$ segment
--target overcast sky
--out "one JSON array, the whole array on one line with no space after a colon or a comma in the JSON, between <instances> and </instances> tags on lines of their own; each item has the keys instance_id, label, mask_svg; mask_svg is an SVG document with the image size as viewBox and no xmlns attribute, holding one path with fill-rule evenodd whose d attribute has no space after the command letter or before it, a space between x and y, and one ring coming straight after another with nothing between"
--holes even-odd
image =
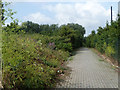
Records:
<instances>
[{"instance_id":1,"label":"overcast sky","mask_svg":"<svg viewBox=\"0 0 120 90\"><path fill-rule=\"evenodd\" d=\"M43 0L16 0L8 7L12 8L15 11L17 11L17 14L13 16L16 18L20 21L24 22L25 21L32 21L36 23L43 24L57 24L61 25L62 24L73 23L77 23L85 27L86 31L86 35L89 35L93 29L94 30L95 30L100 26L104 27L106 23L106 21L110 22L110 7L113 6L113 19L116 20L116 18L118 11L118 1L120 0L100 0L102 1L94 0L75 0L77 1L69 0L49 0L49 3L48 0L44 0L44 3ZM9 20L5 23L9 23L10 22ZM12 1L14 0L10 0L8 1ZM6 1L8 0L3 0Z\"/></svg>"}]
</instances>

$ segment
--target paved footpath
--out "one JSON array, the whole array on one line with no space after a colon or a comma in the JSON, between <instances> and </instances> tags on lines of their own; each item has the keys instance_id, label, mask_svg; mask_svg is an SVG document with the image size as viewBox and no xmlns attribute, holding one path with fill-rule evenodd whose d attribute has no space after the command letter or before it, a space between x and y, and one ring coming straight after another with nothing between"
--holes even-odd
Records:
<instances>
[{"instance_id":1,"label":"paved footpath","mask_svg":"<svg viewBox=\"0 0 120 90\"><path fill-rule=\"evenodd\" d=\"M87 48L82 48L78 50L76 55L74 57L72 61L71 60L67 66L69 66L72 70L70 75L66 77L66 78L62 83L61 81L58 85L57 83L57 88L118 88L118 72L116 72L113 68L112 70L111 65L106 62L100 60L102 59L96 54L94 52Z\"/></svg>"}]
</instances>

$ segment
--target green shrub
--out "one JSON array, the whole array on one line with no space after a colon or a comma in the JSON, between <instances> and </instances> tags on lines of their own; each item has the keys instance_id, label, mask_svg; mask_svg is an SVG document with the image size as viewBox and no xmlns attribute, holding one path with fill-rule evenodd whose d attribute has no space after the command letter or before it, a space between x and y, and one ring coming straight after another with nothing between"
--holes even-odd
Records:
<instances>
[{"instance_id":1,"label":"green shrub","mask_svg":"<svg viewBox=\"0 0 120 90\"><path fill-rule=\"evenodd\" d=\"M108 46L105 51L106 55L110 56L114 54L115 54L114 48L113 48L110 46Z\"/></svg>"},{"instance_id":2,"label":"green shrub","mask_svg":"<svg viewBox=\"0 0 120 90\"><path fill-rule=\"evenodd\" d=\"M3 42L2 53L3 53L2 57L4 62L3 63L3 78L2 82L4 87L7 88L11 88L15 89L22 88L42 88L53 87L54 85L54 83L53 82L56 77L56 70L61 68L61 63L62 63L66 60L70 53L59 50L53 50L49 48L45 47L45 46L42 42L42 37L40 34L34 35L36 37L33 37L31 33L31 35L24 34L20 34L10 33L3 32Z\"/></svg>"},{"instance_id":3,"label":"green shrub","mask_svg":"<svg viewBox=\"0 0 120 90\"><path fill-rule=\"evenodd\" d=\"M107 24L109 23L107 22L105 27L100 27L97 29L97 33L96 34L92 32L94 32L93 30L90 35L85 38L86 40L86 46L95 48L99 51L104 54L104 53L109 56L113 56L111 57L113 58L119 62L120 61L120 57L119 52L120 54L119 50L120 52L120 32L119 34L120 30L120 26L119 28L120 25L118 25L120 22L120 18L117 19L119 20L114 21L111 25Z\"/></svg>"}]
</instances>

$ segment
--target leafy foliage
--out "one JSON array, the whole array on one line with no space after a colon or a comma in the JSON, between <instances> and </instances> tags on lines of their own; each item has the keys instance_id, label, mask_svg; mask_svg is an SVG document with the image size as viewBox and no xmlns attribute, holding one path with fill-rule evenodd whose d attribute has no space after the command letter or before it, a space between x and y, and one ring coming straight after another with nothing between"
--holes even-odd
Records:
<instances>
[{"instance_id":1,"label":"leafy foliage","mask_svg":"<svg viewBox=\"0 0 120 90\"><path fill-rule=\"evenodd\" d=\"M36 41L35 37L31 38L27 37L26 34L18 34L9 31L9 33L4 31L3 32L3 49L2 51L3 55L2 57L4 61L3 66L3 86L6 88L15 88L13 89L22 88L40 88L51 87L53 86L52 82L53 82L56 76L57 72L57 70L60 70L61 64L66 60L69 55L67 52L64 52L60 50L53 50L49 48L44 47L44 46L40 40ZM40 37L41 37L40 33L39 36ZM34 35L36 36L35 33Z\"/></svg>"},{"instance_id":2,"label":"leafy foliage","mask_svg":"<svg viewBox=\"0 0 120 90\"><path fill-rule=\"evenodd\" d=\"M106 23L106 27L102 28L103 27L99 27L96 34L95 35L95 31L91 31L93 32L87 37L86 38L86 46L95 48L101 52L102 53L104 53L109 56L112 57L120 62L120 51L119 53L120 49L120 24L119 26L120 22L120 18L117 19L119 20L112 22L112 25L108 25L108 23Z\"/></svg>"},{"instance_id":3,"label":"leafy foliage","mask_svg":"<svg viewBox=\"0 0 120 90\"><path fill-rule=\"evenodd\" d=\"M17 22L13 22L9 25L6 26L8 27L4 27L5 32L6 31L11 30L14 32L19 33L20 31L24 31L23 32L31 34L36 33L41 34L47 37L43 37L46 38L44 41L46 44L53 43L54 43L56 47L54 48L62 49L62 50L71 52L73 49L83 46L83 42L84 38L85 30L81 25L77 24L69 23L66 25L61 25L59 28L58 25L54 24L50 25L41 25L27 21L28 22L23 22L21 26L20 25L19 26Z\"/></svg>"},{"instance_id":4,"label":"leafy foliage","mask_svg":"<svg viewBox=\"0 0 120 90\"><path fill-rule=\"evenodd\" d=\"M62 70L62 66L63 62L67 60L69 56L69 52L70 52L75 48L82 46L82 41L84 37L83 36L85 32L84 28L81 25L75 24L62 25L58 28L57 25L50 25L52 26L46 25L41 25L35 24L31 22L24 23L20 26L16 21L12 22L11 23L11 24L4 27L3 28L3 44L2 51L3 55L2 57L4 61L3 64L3 86L6 88L11 88L15 89L22 88L41 88L52 87L54 86L53 82L55 82L55 79L58 73L57 72L58 70ZM39 32L40 27L42 27L44 30ZM49 32L50 29L54 29L52 30ZM76 28L79 27L81 28Z\"/></svg>"}]
</instances>

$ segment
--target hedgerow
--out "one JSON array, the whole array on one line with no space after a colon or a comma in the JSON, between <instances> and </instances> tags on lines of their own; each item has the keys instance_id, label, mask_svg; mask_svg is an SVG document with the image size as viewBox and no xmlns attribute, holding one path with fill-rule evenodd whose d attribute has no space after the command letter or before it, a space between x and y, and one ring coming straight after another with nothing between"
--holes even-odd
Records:
<instances>
[{"instance_id":1,"label":"hedgerow","mask_svg":"<svg viewBox=\"0 0 120 90\"><path fill-rule=\"evenodd\" d=\"M89 47L95 48L102 53L106 54L107 56L111 57L117 61L120 62L120 18L118 15L118 19L117 21L113 21L110 26L109 24L108 26L108 22L105 27L101 28L103 27L99 27L97 30L97 33L95 33L94 29L91 34L87 37L86 38L86 46Z\"/></svg>"}]
</instances>

